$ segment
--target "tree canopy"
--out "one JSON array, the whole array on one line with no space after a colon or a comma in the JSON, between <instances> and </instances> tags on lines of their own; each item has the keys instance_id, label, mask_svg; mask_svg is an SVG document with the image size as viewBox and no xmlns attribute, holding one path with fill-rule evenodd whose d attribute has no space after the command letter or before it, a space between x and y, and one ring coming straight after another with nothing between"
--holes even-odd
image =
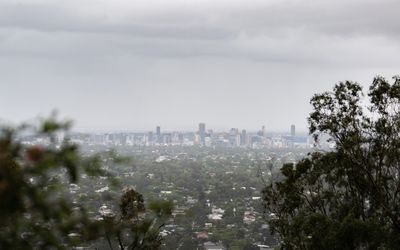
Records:
<instances>
[{"instance_id":1,"label":"tree canopy","mask_svg":"<svg viewBox=\"0 0 400 250\"><path fill-rule=\"evenodd\" d=\"M265 206L271 229L280 236L282 249L398 249L400 242L400 77L394 77L392 83L382 77L375 77L366 96L359 84L349 81L337 83L332 91L314 95L311 100L313 110L308 119L310 133L314 136L317 146L321 135L328 135L335 149L326 151L317 150L296 164L286 164L282 167L280 181L272 182L263 190Z\"/></svg>"},{"instance_id":2,"label":"tree canopy","mask_svg":"<svg viewBox=\"0 0 400 250\"><path fill-rule=\"evenodd\" d=\"M84 157L76 144L67 139L61 141L57 138L60 132L67 133L70 122L61 122L52 117L43 121L39 126L23 125L17 128L3 127L0 132L0 249L65 249L75 246L95 246L98 241L109 241L106 245L111 249L117 248L124 249L158 249L161 244L160 230L172 211L172 204L167 201L150 202L146 210L143 196L132 188L121 191L119 204L120 210L99 216L93 216L93 211L89 211L84 202L79 203L67 195L67 189L71 183L78 183L82 174L95 178L99 176L113 177L103 166L107 164L118 164L126 161L112 152ZM39 139L40 143L34 144L25 144L20 140L24 136L32 136ZM112 180L110 184L115 184Z\"/></svg>"}]
</instances>

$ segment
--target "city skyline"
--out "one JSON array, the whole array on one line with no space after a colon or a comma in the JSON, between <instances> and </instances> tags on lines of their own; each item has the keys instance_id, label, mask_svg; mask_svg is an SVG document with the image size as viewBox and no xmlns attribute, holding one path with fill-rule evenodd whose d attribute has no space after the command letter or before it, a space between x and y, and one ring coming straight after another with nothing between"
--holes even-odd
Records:
<instances>
[{"instance_id":1,"label":"city skyline","mask_svg":"<svg viewBox=\"0 0 400 250\"><path fill-rule=\"evenodd\" d=\"M136 130L134 129L96 129L84 128L86 129L72 127L72 132L97 133L145 133L152 132L155 137L157 134L157 129L160 128L160 134L165 133L177 132L190 133L197 133L199 130L199 124L206 124L206 128L205 132L210 130L214 132L220 133L227 132L233 128L246 131L249 133L256 133L261 132L264 126L265 134L274 134L276 133L281 134L286 133L291 136L291 127L295 125L295 133L304 135L309 133L308 129L299 130L295 124L290 124L287 126L280 129L270 129L264 125L260 125L257 129L256 127L252 129L238 127L236 126L230 126L219 128L212 127L205 123L201 122L202 123L193 123L193 127L185 129L173 128L169 128L165 129L162 125L156 125L152 128Z\"/></svg>"},{"instance_id":2,"label":"city skyline","mask_svg":"<svg viewBox=\"0 0 400 250\"><path fill-rule=\"evenodd\" d=\"M178 146L190 147L190 146L213 147L242 148L256 149L267 148L267 149L310 148L314 147L312 136L307 134L296 134L295 129L295 125L290 125L290 131L280 133L278 132L267 131L264 125L257 131L247 131L246 129L232 128L226 131L214 131L212 128L206 129L206 123L198 123L198 130L190 131L164 131L161 126L156 126L154 129L147 132L106 132L68 133L67 137L71 140L78 144L91 146L95 145L110 146L129 146L150 147L155 146L159 147ZM19 138L26 144L48 143L41 138L28 135ZM60 134L56 139L60 142L65 139L65 134ZM329 147L329 143L323 141L319 146Z\"/></svg>"}]
</instances>

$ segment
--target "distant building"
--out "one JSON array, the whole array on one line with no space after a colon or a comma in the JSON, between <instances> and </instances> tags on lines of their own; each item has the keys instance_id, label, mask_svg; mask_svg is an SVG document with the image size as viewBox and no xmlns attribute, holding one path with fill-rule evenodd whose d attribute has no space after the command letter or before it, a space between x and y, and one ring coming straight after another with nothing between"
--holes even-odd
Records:
<instances>
[{"instance_id":1,"label":"distant building","mask_svg":"<svg viewBox=\"0 0 400 250\"><path fill-rule=\"evenodd\" d=\"M158 143L160 143L162 139L161 136L161 131L160 126L157 126L156 129L156 139Z\"/></svg>"},{"instance_id":2,"label":"distant building","mask_svg":"<svg viewBox=\"0 0 400 250\"><path fill-rule=\"evenodd\" d=\"M291 136L293 137L297 136L296 135L295 125L291 125Z\"/></svg>"},{"instance_id":3,"label":"distant building","mask_svg":"<svg viewBox=\"0 0 400 250\"><path fill-rule=\"evenodd\" d=\"M207 240L209 236L208 237L208 232L202 231L203 232L198 232L196 236L198 238L196 239L203 240Z\"/></svg>"},{"instance_id":4,"label":"distant building","mask_svg":"<svg viewBox=\"0 0 400 250\"><path fill-rule=\"evenodd\" d=\"M164 133L163 135L162 133L162 138L161 142L168 145L172 143L172 137L170 133Z\"/></svg>"},{"instance_id":5,"label":"distant building","mask_svg":"<svg viewBox=\"0 0 400 250\"><path fill-rule=\"evenodd\" d=\"M223 246L222 245L211 242L205 242L203 245L203 249L206 250L224 250L227 249Z\"/></svg>"},{"instance_id":6,"label":"distant building","mask_svg":"<svg viewBox=\"0 0 400 250\"><path fill-rule=\"evenodd\" d=\"M199 131L198 131L200 138L201 143L203 146L205 142L206 130L206 124L204 123L199 123Z\"/></svg>"},{"instance_id":7,"label":"distant building","mask_svg":"<svg viewBox=\"0 0 400 250\"><path fill-rule=\"evenodd\" d=\"M184 135L181 133L179 133L178 138L180 144L182 144L184 141Z\"/></svg>"},{"instance_id":8,"label":"distant building","mask_svg":"<svg viewBox=\"0 0 400 250\"><path fill-rule=\"evenodd\" d=\"M230 146L231 146L235 147L240 146L241 135L240 134L238 128L231 128L229 135L229 140Z\"/></svg>"},{"instance_id":9,"label":"distant building","mask_svg":"<svg viewBox=\"0 0 400 250\"><path fill-rule=\"evenodd\" d=\"M151 131L149 132L148 133L148 142L149 144L153 143L154 139L153 132Z\"/></svg>"},{"instance_id":10,"label":"distant building","mask_svg":"<svg viewBox=\"0 0 400 250\"><path fill-rule=\"evenodd\" d=\"M247 131L244 129L243 128L241 135L241 140L240 144L243 146L247 146L248 144L248 140Z\"/></svg>"},{"instance_id":11,"label":"distant building","mask_svg":"<svg viewBox=\"0 0 400 250\"><path fill-rule=\"evenodd\" d=\"M261 131L260 129L257 133L257 135L261 137L265 137L266 136L266 132L265 125L263 125L261 129Z\"/></svg>"},{"instance_id":12,"label":"distant building","mask_svg":"<svg viewBox=\"0 0 400 250\"><path fill-rule=\"evenodd\" d=\"M210 147L212 145L212 141L211 137L205 137L204 141L204 145L208 147Z\"/></svg>"},{"instance_id":13,"label":"distant building","mask_svg":"<svg viewBox=\"0 0 400 250\"><path fill-rule=\"evenodd\" d=\"M206 127L205 123L199 123L199 133L202 134L200 133L205 133L206 129Z\"/></svg>"}]
</instances>

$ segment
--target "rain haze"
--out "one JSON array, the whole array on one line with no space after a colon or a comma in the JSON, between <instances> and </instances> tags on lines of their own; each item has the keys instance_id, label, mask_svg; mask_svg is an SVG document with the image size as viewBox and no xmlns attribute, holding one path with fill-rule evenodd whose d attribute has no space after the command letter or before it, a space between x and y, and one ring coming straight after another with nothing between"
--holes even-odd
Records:
<instances>
[{"instance_id":1,"label":"rain haze","mask_svg":"<svg viewBox=\"0 0 400 250\"><path fill-rule=\"evenodd\" d=\"M1 0L0 5L0 118L17 123L39 115L45 116L55 109L64 117L73 119L77 130L149 130L160 124L164 130L195 130L199 122L207 123L207 128L222 130L234 127L256 130L265 125L268 130L288 130L291 123L304 132L307 127L306 118L311 109L309 99L313 94L331 89L335 83L345 80L353 80L367 86L376 75L391 77L399 72L400 58L400 1L365 0L351 1L277 1L205 1L170 1L94 0L90 1L52 0Z\"/></svg>"}]
</instances>

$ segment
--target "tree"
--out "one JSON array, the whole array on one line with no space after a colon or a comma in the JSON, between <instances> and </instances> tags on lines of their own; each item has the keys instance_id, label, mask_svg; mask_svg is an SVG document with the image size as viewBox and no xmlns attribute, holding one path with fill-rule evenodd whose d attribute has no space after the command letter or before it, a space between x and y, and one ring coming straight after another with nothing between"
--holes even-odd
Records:
<instances>
[{"instance_id":1,"label":"tree","mask_svg":"<svg viewBox=\"0 0 400 250\"><path fill-rule=\"evenodd\" d=\"M129 188L124 191L119 205L120 209L120 215L118 219L116 217L111 220L110 227L115 229L106 236L112 249L112 243L110 243L110 235L117 237L120 250L128 249L133 250L133 249L153 250L160 249L162 242L162 238L160 234L160 230L164 225L165 221L170 217L173 207L171 202L167 201L151 201L148 207L151 213L146 213L146 208L144 202L143 196L132 188Z\"/></svg>"},{"instance_id":2,"label":"tree","mask_svg":"<svg viewBox=\"0 0 400 250\"><path fill-rule=\"evenodd\" d=\"M103 163L115 164L124 162L122 158L110 153L88 157L83 157L78 146L67 139L60 142L57 137L59 132L67 132L70 122L59 122L53 117L43 121L39 126L24 125L16 128L3 128L0 132L0 249L62 249L82 245L93 245L95 241L107 238L111 249L113 245L110 239L118 239L122 249L126 246L130 249L158 249L161 241L159 230L171 212L172 204L164 201L149 203L150 213L145 213L144 201L141 194L132 189L123 191L120 203L121 215L117 221L116 216L107 216L100 220L90 215L89 210L84 204L73 202L66 189L70 183L77 183L83 171L87 175L95 178L100 175L111 177L110 173L104 170ZM41 143L34 145L21 143L22 136L29 136L40 139ZM139 217L139 212L145 216Z\"/></svg>"},{"instance_id":3,"label":"tree","mask_svg":"<svg viewBox=\"0 0 400 250\"><path fill-rule=\"evenodd\" d=\"M280 236L282 249L397 249L400 244L400 77L394 77L394 82L390 83L382 77L376 77L370 87L366 98L359 84L347 81L337 84L332 91L314 95L311 101L313 111L308 118L310 132L318 143L322 134L328 135L335 148L327 152L318 150L296 164L285 164L281 169L281 180L266 186L263 191L265 208L271 229Z\"/></svg>"}]
</instances>

